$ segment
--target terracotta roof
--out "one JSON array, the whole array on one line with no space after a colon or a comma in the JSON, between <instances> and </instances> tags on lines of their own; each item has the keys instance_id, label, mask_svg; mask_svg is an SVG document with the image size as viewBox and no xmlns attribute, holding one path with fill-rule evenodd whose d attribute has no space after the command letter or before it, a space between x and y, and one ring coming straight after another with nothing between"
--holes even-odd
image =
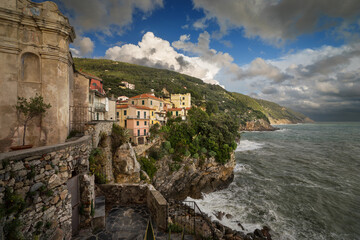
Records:
<instances>
[{"instance_id":1,"label":"terracotta roof","mask_svg":"<svg viewBox=\"0 0 360 240\"><path fill-rule=\"evenodd\" d=\"M118 110L119 109L127 108L130 106L128 105L117 105Z\"/></svg>"},{"instance_id":2,"label":"terracotta roof","mask_svg":"<svg viewBox=\"0 0 360 240\"><path fill-rule=\"evenodd\" d=\"M190 110L191 108L192 107L189 107L185 108L185 110Z\"/></svg>"},{"instance_id":3,"label":"terracotta roof","mask_svg":"<svg viewBox=\"0 0 360 240\"><path fill-rule=\"evenodd\" d=\"M168 111L180 111L184 109L181 108L172 108L168 109Z\"/></svg>"},{"instance_id":4,"label":"terracotta roof","mask_svg":"<svg viewBox=\"0 0 360 240\"><path fill-rule=\"evenodd\" d=\"M147 98L151 98L156 100L163 101L163 100L154 96L150 94L142 94L129 98L132 99L138 99Z\"/></svg>"},{"instance_id":5,"label":"terracotta roof","mask_svg":"<svg viewBox=\"0 0 360 240\"><path fill-rule=\"evenodd\" d=\"M137 109L150 110L155 110L155 108L151 108L144 106L138 106L126 104L118 104L117 107L118 109L122 109L126 108L133 107Z\"/></svg>"}]
</instances>

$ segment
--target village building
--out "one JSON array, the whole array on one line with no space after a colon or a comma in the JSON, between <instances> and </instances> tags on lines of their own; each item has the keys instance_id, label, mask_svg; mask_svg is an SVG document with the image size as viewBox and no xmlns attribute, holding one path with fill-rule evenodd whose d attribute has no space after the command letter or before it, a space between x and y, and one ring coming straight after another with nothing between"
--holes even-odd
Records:
<instances>
[{"instance_id":1,"label":"village building","mask_svg":"<svg viewBox=\"0 0 360 240\"><path fill-rule=\"evenodd\" d=\"M167 110L169 111L167 112L170 112L170 116L175 118L177 117L181 117L182 120L186 120L186 117L188 113L188 110L192 109L190 108L171 108Z\"/></svg>"},{"instance_id":2,"label":"village building","mask_svg":"<svg viewBox=\"0 0 360 240\"><path fill-rule=\"evenodd\" d=\"M171 94L171 100L170 100L173 104L175 108L187 108L191 107L191 94L189 93L185 93L187 94Z\"/></svg>"},{"instance_id":3,"label":"village building","mask_svg":"<svg viewBox=\"0 0 360 240\"><path fill-rule=\"evenodd\" d=\"M82 82L86 81L88 85L87 89L89 89L88 102L87 107L88 105L88 121L97 121L101 120L116 121L116 99L110 99L107 97L103 88L103 81L102 79L87 73L76 71L74 83L81 84L78 82ZM87 102L84 102L85 107ZM84 91L84 89L81 90Z\"/></svg>"},{"instance_id":4,"label":"village building","mask_svg":"<svg viewBox=\"0 0 360 240\"><path fill-rule=\"evenodd\" d=\"M123 89L128 89L135 90L135 84L128 83L127 81L122 81L119 87Z\"/></svg>"},{"instance_id":5,"label":"village building","mask_svg":"<svg viewBox=\"0 0 360 240\"><path fill-rule=\"evenodd\" d=\"M165 119L166 111L164 108L165 106L165 102L161 99L154 96L154 94L142 94L129 98L128 100L128 104L139 106L143 106L154 109L150 114L150 121L151 125L158 123L159 124L163 124L165 123Z\"/></svg>"},{"instance_id":6,"label":"village building","mask_svg":"<svg viewBox=\"0 0 360 240\"><path fill-rule=\"evenodd\" d=\"M118 122L120 126L125 128L129 130L130 136L130 141L136 144L142 144L147 143L147 138L149 135L150 122L150 118L151 112L155 111L155 109L144 106L124 105L117 105L117 110Z\"/></svg>"}]
</instances>

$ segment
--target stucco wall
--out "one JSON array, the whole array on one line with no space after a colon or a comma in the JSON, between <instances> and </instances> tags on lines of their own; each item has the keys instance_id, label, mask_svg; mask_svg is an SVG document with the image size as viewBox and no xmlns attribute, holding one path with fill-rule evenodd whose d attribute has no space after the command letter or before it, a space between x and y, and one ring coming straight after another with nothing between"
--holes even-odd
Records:
<instances>
[{"instance_id":1,"label":"stucco wall","mask_svg":"<svg viewBox=\"0 0 360 240\"><path fill-rule=\"evenodd\" d=\"M72 231L71 219L72 217L72 210L71 203L72 197L69 193L67 182L75 174L80 175L80 184L83 188L81 196L81 204L84 210L82 218L83 222L89 222L91 217L90 203L94 198L94 177L88 176L89 166L88 160L90 149L90 137L86 136L75 141L66 143L0 154L0 203L5 203L5 207L8 208L12 205L7 200L5 192L9 191L15 194L26 202L26 207L18 215L18 219L22 224L18 230L23 233L25 239L33 239L34 235L41 235L41 239L52 239L56 234L60 234L66 239L70 239ZM16 212L6 214L2 222L5 226L13 221L16 216ZM35 227L42 221L41 227Z\"/></svg>"},{"instance_id":2,"label":"stucco wall","mask_svg":"<svg viewBox=\"0 0 360 240\"><path fill-rule=\"evenodd\" d=\"M0 10L0 76L0 83L4 91L0 96L0 152L7 152L12 145L21 145L23 128L18 126L14 105L16 105L17 97L34 97L36 93L43 95L45 103L50 103L52 107L42 119L37 118L29 125L26 142L35 146L51 145L64 142L68 134L69 126L70 82L72 61L69 51L69 43L73 41L75 34L73 29L70 25L68 19L61 14L54 2L35 3L25 0L8 0L1 1Z\"/></svg>"}]
</instances>

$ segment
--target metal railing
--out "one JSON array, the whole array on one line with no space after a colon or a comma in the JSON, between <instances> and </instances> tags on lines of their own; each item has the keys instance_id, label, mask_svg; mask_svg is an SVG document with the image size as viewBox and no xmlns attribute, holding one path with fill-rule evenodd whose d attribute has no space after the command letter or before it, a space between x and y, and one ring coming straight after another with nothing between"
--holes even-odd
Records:
<instances>
[{"instance_id":1,"label":"metal railing","mask_svg":"<svg viewBox=\"0 0 360 240\"><path fill-rule=\"evenodd\" d=\"M217 240L218 238L216 234L215 235L215 230L211 222L206 215L201 210L195 201L184 201L180 202L177 202L177 204L182 205L181 210L177 209L174 218L175 222L183 227L186 233L195 235L196 236L201 235L204 233L200 233L199 229L205 222L210 231L209 234L211 235L212 239ZM197 224L199 225L197 228Z\"/></svg>"}]
</instances>

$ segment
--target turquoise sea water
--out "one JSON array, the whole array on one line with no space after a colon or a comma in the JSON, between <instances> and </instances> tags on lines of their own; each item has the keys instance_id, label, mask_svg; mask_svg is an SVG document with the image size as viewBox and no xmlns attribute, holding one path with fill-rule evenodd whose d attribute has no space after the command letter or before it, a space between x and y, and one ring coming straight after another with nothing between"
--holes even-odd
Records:
<instances>
[{"instance_id":1,"label":"turquoise sea water","mask_svg":"<svg viewBox=\"0 0 360 240\"><path fill-rule=\"evenodd\" d=\"M236 229L241 230L236 222L240 222L248 233L267 224L272 230L273 239L360 239L360 123L318 123L314 124L292 125L279 125L280 130L273 132L250 132L242 133L241 142L237 149L236 156L237 165L235 169L235 177L233 182L227 189L205 195L203 200L196 200L202 210L211 215L215 211L224 211L233 215L232 219L222 219L222 223Z\"/></svg>"}]
</instances>

